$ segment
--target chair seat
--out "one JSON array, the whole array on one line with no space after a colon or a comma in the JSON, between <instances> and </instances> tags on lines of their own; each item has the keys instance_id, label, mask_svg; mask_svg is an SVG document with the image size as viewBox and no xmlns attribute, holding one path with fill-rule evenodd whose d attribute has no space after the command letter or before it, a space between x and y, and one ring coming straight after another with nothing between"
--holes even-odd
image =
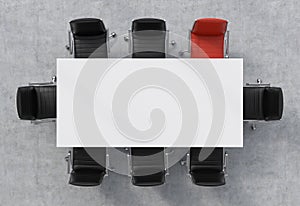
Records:
<instances>
[{"instance_id":1,"label":"chair seat","mask_svg":"<svg viewBox=\"0 0 300 206\"><path fill-rule=\"evenodd\" d=\"M76 186L95 186L100 185L102 181L104 176L105 176L105 172L104 171L98 172L92 171L94 172L86 171L82 171L78 172L72 171L70 175L69 185L70 184Z\"/></svg>"},{"instance_id":2,"label":"chair seat","mask_svg":"<svg viewBox=\"0 0 300 206\"><path fill-rule=\"evenodd\" d=\"M137 176L133 175L132 178L132 184L136 186L155 186L164 184L165 180L165 171L162 171L154 174L141 176Z\"/></svg>"},{"instance_id":3,"label":"chair seat","mask_svg":"<svg viewBox=\"0 0 300 206\"><path fill-rule=\"evenodd\" d=\"M104 171L107 170L103 166L98 164L93 161L80 161L76 160L74 161L75 165L73 166L73 170L75 170L75 171L87 169L100 171Z\"/></svg>"},{"instance_id":4,"label":"chair seat","mask_svg":"<svg viewBox=\"0 0 300 206\"><path fill-rule=\"evenodd\" d=\"M197 171L193 171L190 173L192 178L193 183L200 186L218 186L225 185L225 176L223 171L219 172L220 171L203 170L199 170Z\"/></svg>"},{"instance_id":5,"label":"chair seat","mask_svg":"<svg viewBox=\"0 0 300 206\"><path fill-rule=\"evenodd\" d=\"M263 103L264 102L263 100L264 92L265 88L261 87L244 87L243 90L243 119L246 120L264 120Z\"/></svg>"},{"instance_id":6,"label":"chair seat","mask_svg":"<svg viewBox=\"0 0 300 206\"><path fill-rule=\"evenodd\" d=\"M37 119L54 118L56 118L56 85L52 85L48 86L43 86L35 87L37 98L37 113L36 115Z\"/></svg>"}]
</instances>

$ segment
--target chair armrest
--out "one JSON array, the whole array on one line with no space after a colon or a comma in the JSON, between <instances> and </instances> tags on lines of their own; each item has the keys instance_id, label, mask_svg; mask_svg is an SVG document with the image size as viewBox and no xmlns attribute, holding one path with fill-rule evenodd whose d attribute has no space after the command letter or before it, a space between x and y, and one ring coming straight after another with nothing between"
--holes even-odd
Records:
<instances>
[{"instance_id":1,"label":"chair armrest","mask_svg":"<svg viewBox=\"0 0 300 206\"><path fill-rule=\"evenodd\" d=\"M70 150L65 158L66 163L67 161L67 174L70 174L71 170L71 152Z\"/></svg>"},{"instance_id":2,"label":"chair armrest","mask_svg":"<svg viewBox=\"0 0 300 206\"><path fill-rule=\"evenodd\" d=\"M224 155L224 160L223 171L225 176L228 176L227 170L227 166L228 162L227 163L228 159L228 154L225 150Z\"/></svg>"},{"instance_id":3,"label":"chair armrest","mask_svg":"<svg viewBox=\"0 0 300 206\"><path fill-rule=\"evenodd\" d=\"M110 166L109 157L108 148L106 148L106 159L105 163L106 161L105 168L106 174L108 177L109 169L108 169Z\"/></svg>"},{"instance_id":4,"label":"chair armrest","mask_svg":"<svg viewBox=\"0 0 300 206\"><path fill-rule=\"evenodd\" d=\"M124 36L124 41L128 43L128 53L131 54L132 53L132 49L131 36L131 30L128 30L128 35L126 36Z\"/></svg>"},{"instance_id":5,"label":"chair armrest","mask_svg":"<svg viewBox=\"0 0 300 206\"><path fill-rule=\"evenodd\" d=\"M35 125L42 124L43 123L56 122L56 119L54 118L46 118L48 119L43 119L31 120L31 123Z\"/></svg>"},{"instance_id":6,"label":"chair armrest","mask_svg":"<svg viewBox=\"0 0 300 206\"><path fill-rule=\"evenodd\" d=\"M68 30L68 43L65 47L69 52L71 56L73 53L73 41L71 36L71 32L72 31Z\"/></svg>"},{"instance_id":7,"label":"chair armrest","mask_svg":"<svg viewBox=\"0 0 300 206\"><path fill-rule=\"evenodd\" d=\"M190 173L190 153L188 152L186 156L186 165L188 173L189 175Z\"/></svg>"},{"instance_id":8,"label":"chair armrest","mask_svg":"<svg viewBox=\"0 0 300 206\"><path fill-rule=\"evenodd\" d=\"M130 40L131 36L131 30L128 30L128 35L126 36L124 36L124 41L129 43L129 42L131 39Z\"/></svg>"},{"instance_id":9,"label":"chair armrest","mask_svg":"<svg viewBox=\"0 0 300 206\"><path fill-rule=\"evenodd\" d=\"M225 58L229 58L229 30L226 31L225 44Z\"/></svg>"},{"instance_id":10,"label":"chair armrest","mask_svg":"<svg viewBox=\"0 0 300 206\"><path fill-rule=\"evenodd\" d=\"M182 50L178 52L178 54L181 58L185 53L191 53L191 32L193 31L189 30L188 31L188 45L187 50Z\"/></svg>"},{"instance_id":11,"label":"chair armrest","mask_svg":"<svg viewBox=\"0 0 300 206\"><path fill-rule=\"evenodd\" d=\"M164 155L165 169L166 175L169 175L169 154L166 150L166 147L164 150Z\"/></svg>"},{"instance_id":12,"label":"chair armrest","mask_svg":"<svg viewBox=\"0 0 300 206\"><path fill-rule=\"evenodd\" d=\"M57 80L57 77L55 76L53 76L51 81L49 82L29 82L28 85L31 86L44 86L55 85Z\"/></svg>"},{"instance_id":13,"label":"chair armrest","mask_svg":"<svg viewBox=\"0 0 300 206\"><path fill-rule=\"evenodd\" d=\"M246 83L246 86L250 86L265 87L269 87L272 85L269 83L263 83L261 79L258 78L256 83Z\"/></svg>"},{"instance_id":14,"label":"chair armrest","mask_svg":"<svg viewBox=\"0 0 300 206\"><path fill-rule=\"evenodd\" d=\"M127 154L128 168L128 176L132 176L132 163L131 152L130 151L132 150L129 149L129 153Z\"/></svg>"}]
</instances>

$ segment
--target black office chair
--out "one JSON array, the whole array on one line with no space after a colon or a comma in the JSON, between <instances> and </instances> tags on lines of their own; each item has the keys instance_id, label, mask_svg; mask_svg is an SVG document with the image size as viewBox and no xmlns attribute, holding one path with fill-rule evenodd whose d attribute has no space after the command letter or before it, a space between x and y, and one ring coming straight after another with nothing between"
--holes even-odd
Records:
<instances>
[{"instance_id":1,"label":"black office chair","mask_svg":"<svg viewBox=\"0 0 300 206\"><path fill-rule=\"evenodd\" d=\"M69 50L70 54L74 54L74 58L107 58L109 51L109 39L116 37L115 31L108 35L108 29L106 29L104 24L102 20L94 18L83 18L81 19L77 19L70 21L70 27L71 31L68 31L69 43L66 47L67 50ZM103 178L106 173L107 175L107 170L96 162L87 154L83 148L72 148L74 154L73 161L73 170L70 175L70 179L69 183L73 185L82 186L95 186L101 184ZM105 161L106 156L106 148L97 148L97 156L100 155L100 162Z\"/></svg>"},{"instance_id":2,"label":"black office chair","mask_svg":"<svg viewBox=\"0 0 300 206\"><path fill-rule=\"evenodd\" d=\"M130 162L131 170L132 184L136 186L155 186L164 184L165 180L165 176L167 172L165 164L165 155L164 148L130 148Z\"/></svg>"},{"instance_id":3,"label":"black office chair","mask_svg":"<svg viewBox=\"0 0 300 206\"><path fill-rule=\"evenodd\" d=\"M37 123L51 121L55 121L56 115L56 90L55 77L52 82L40 83L29 83L29 86L23 86L18 88L16 98L17 110L19 118L23 120L31 120L32 123Z\"/></svg>"},{"instance_id":4,"label":"black office chair","mask_svg":"<svg viewBox=\"0 0 300 206\"><path fill-rule=\"evenodd\" d=\"M258 79L258 83L254 84L247 84L247 86L243 88L243 119L246 120L265 120L263 121L279 120L282 118L283 110L283 93L281 88L277 87L271 87L270 84L262 84L260 79ZM252 129L256 128L255 124L253 124Z\"/></svg>"},{"instance_id":5,"label":"black office chair","mask_svg":"<svg viewBox=\"0 0 300 206\"><path fill-rule=\"evenodd\" d=\"M88 148L89 153L83 148L72 148L72 151L69 151L68 156L65 158L68 163L68 172L70 175L69 184L76 186L97 186L101 184L104 177L107 173L106 167L107 157L106 148ZM90 151L95 159L90 156ZM72 171L69 170L72 168Z\"/></svg>"},{"instance_id":6,"label":"black office chair","mask_svg":"<svg viewBox=\"0 0 300 206\"><path fill-rule=\"evenodd\" d=\"M66 47L70 54L74 54L75 58L108 58L108 40L115 37L117 33L113 32L108 36L108 31L105 26L102 20L94 18L83 18L81 19L77 19L70 21L70 25L71 31L69 31L69 43Z\"/></svg>"},{"instance_id":7,"label":"black office chair","mask_svg":"<svg viewBox=\"0 0 300 206\"><path fill-rule=\"evenodd\" d=\"M227 155L226 151L224 154L223 148L191 148L187 160L187 166L192 180L194 184L201 186L218 186L225 185L225 180L227 161ZM199 160L199 155L202 150L206 150L210 154L203 161Z\"/></svg>"},{"instance_id":8,"label":"black office chair","mask_svg":"<svg viewBox=\"0 0 300 206\"><path fill-rule=\"evenodd\" d=\"M149 18L143 18L139 19L133 20L131 29L129 32L129 36L131 37L130 42L131 42L130 47L130 52L133 58L165 58L167 51L166 45L167 39L167 34L166 25L165 21L161 19Z\"/></svg>"},{"instance_id":9,"label":"black office chair","mask_svg":"<svg viewBox=\"0 0 300 206\"><path fill-rule=\"evenodd\" d=\"M132 58L166 58L166 39L167 41L166 32L166 25L164 20L152 18L143 18L141 19L137 19L132 22L132 27L129 33L131 37L131 48ZM130 151L130 160L132 180L133 185L140 186L154 186L163 184L165 181L166 170L165 167L165 155L164 148L131 148Z\"/></svg>"}]
</instances>

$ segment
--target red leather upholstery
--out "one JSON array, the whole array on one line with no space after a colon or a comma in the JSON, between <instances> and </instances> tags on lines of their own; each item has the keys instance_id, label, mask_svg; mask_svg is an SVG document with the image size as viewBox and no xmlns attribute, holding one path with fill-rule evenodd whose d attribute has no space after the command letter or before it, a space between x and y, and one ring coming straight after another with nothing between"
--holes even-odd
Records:
<instances>
[{"instance_id":1,"label":"red leather upholstery","mask_svg":"<svg viewBox=\"0 0 300 206\"><path fill-rule=\"evenodd\" d=\"M228 23L226 20L214 18L205 18L203 19L199 19L195 21L193 28L191 32L191 58L224 58L224 39L227 28Z\"/></svg>"}]
</instances>

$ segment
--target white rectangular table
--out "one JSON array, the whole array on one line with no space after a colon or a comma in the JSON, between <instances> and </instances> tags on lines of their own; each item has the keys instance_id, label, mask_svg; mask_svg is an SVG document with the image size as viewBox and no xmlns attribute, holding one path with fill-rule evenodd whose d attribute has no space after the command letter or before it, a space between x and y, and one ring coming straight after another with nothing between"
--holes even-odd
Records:
<instances>
[{"instance_id":1,"label":"white rectangular table","mask_svg":"<svg viewBox=\"0 0 300 206\"><path fill-rule=\"evenodd\" d=\"M57 147L194 147L243 147L243 59L131 59L57 59Z\"/></svg>"}]
</instances>

